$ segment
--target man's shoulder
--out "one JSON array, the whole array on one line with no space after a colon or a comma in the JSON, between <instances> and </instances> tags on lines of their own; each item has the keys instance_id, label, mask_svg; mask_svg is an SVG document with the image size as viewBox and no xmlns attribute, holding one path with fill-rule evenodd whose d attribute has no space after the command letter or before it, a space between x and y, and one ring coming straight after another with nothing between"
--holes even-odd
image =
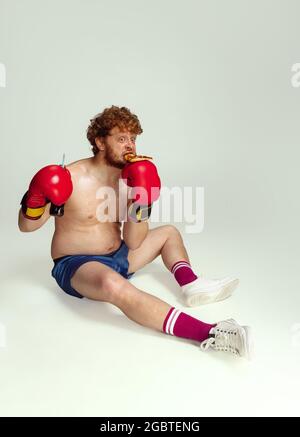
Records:
<instances>
[{"instance_id":1,"label":"man's shoulder","mask_svg":"<svg viewBox=\"0 0 300 437\"><path fill-rule=\"evenodd\" d=\"M89 169L90 165L90 159L92 158L86 158L75 161L74 161L68 164L66 164L66 168L70 171L71 175L71 176L82 175L87 173Z\"/></svg>"}]
</instances>

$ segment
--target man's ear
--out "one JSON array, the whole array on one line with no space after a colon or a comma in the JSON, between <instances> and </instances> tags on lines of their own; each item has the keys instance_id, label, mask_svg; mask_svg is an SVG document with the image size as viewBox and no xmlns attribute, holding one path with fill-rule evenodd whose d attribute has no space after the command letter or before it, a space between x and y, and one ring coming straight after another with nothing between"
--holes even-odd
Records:
<instances>
[{"instance_id":1,"label":"man's ear","mask_svg":"<svg viewBox=\"0 0 300 437\"><path fill-rule=\"evenodd\" d=\"M96 145L99 150L100 151L104 151L105 148L103 140L101 137L96 137L95 140Z\"/></svg>"}]
</instances>

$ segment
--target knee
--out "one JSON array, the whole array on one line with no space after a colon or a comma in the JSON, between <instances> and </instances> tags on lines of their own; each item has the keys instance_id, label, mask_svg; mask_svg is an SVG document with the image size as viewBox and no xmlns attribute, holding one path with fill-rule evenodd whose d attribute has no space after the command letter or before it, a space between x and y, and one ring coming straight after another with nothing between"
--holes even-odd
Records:
<instances>
[{"instance_id":1,"label":"knee","mask_svg":"<svg viewBox=\"0 0 300 437\"><path fill-rule=\"evenodd\" d=\"M103 298L104 301L116 304L122 300L122 296L124 296L124 283L123 278L117 276L119 275L111 274L107 274L101 281L101 286Z\"/></svg>"},{"instance_id":2,"label":"knee","mask_svg":"<svg viewBox=\"0 0 300 437\"><path fill-rule=\"evenodd\" d=\"M176 226L172 225L165 225L165 231L166 231L168 236L171 237L176 236L181 238L181 236L180 232L177 228Z\"/></svg>"}]
</instances>

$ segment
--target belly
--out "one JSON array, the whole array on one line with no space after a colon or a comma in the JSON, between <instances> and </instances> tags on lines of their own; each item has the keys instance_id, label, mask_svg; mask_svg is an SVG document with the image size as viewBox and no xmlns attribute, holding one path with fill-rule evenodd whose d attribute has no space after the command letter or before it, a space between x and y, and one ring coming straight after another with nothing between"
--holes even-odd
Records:
<instances>
[{"instance_id":1,"label":"belly","mask_svg":"<svg viewBox=\"0 0 300 437\"><path fill-rule=\"evenodd\" d=\"M85 254L92 254L97 255L106 254L118 249L121 243L121 233L120 224L116 223L103 223L98 225L85 227L75 227L73 226L69 228L63 227L64 228L56 227L52 240L51 249L51 255L53 259L66 255Z\"/></svg>"}]
</instances>

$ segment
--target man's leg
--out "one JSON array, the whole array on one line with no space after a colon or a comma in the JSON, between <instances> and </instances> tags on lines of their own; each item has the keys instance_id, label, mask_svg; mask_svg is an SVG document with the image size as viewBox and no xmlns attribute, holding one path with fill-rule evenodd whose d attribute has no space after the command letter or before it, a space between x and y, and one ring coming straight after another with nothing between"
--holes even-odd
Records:
<instances>
[{"instance_id":1,"label":"man's leg","mask_svg":"<svg viewBox=\"0 0 300 437\"><path fill-rule=\"evenodd\" d=\"M93 261L83 264L75 273L71 281L71 286L83 296L92 299L111 303L117 307L131 320L143 326L157 330L171 335L196 341L201 344L201 349L205 350L211 347L217 350L227 351L240 356L250 357L250 332L248 328L240 326L233 320L224 321L217 324L207 324L175 308L158 298L137 288L108 266Z\"/></svg>"},{"instance_id":2,"label":"man's leg","mask_svg":"<svg viewBox=\"0 0 300 437\"><path fill-rule=\"evenodd\" d=\"M189 259L181 234L175 226L171 225L164 225L148 231L148 234L139 248L134 250L130 249L128 253L129 268L128 273L135 272L154 260L160 254L167 269L172 272L179 285L182 287L183 297L185 304L189 306L195 306L219 301L229 297L237 286L240 281L236 278L228 277L216 280L211 280L199 277L192 270Z\"/></svg>"},{"instance_id":3,"label":"man's leg","mask_svg":"<svg viewBox=\"0 0 300 437\"><path fill-rule=\"evenodd\" d=\"M160 255L167 269L171 271L173 265L180 260L190 261L180 233L176 227L171 225L164 225L150 230L149 231L147 236L139 248L134 250L129 249L128 255L129 267L129 273L135 272L154 260L154 259Z\"/></svg>"},{"instance_id":4,"label":"man's leg","mask_svg":"<svg viewBox=\"0 0 300 437\"><path fill-rule=\"evenodd\" d=\"M144 326L157 330L161 330L166 313L170 310L170 305L155 297L138 289L131 283L109 267L96 261L91 261L84 264L78 268L71 280L72 287L82 295L90 299L112 303L121 309L126 315L130 319Z\"/></svg>"},{"instance_id":5,"label":"man's leg","mask_svg":"<svg viewBox=\"0 0 300 437\"><path fill-rule=\"evenodd\" d=\"M205 323L179 311L160 299L144 291L140 290L119 274L107 266L98 262L92 261L84 264L78 268L71 280L71 284L74 289L83 296L94 300L98 300L111 303L116 306L131 320L143 326L180 337L192 339L200 342L208 338L209 332L215 325ZM175 325L175 318L177 321Z\"/></svg>"}]
</instances>

